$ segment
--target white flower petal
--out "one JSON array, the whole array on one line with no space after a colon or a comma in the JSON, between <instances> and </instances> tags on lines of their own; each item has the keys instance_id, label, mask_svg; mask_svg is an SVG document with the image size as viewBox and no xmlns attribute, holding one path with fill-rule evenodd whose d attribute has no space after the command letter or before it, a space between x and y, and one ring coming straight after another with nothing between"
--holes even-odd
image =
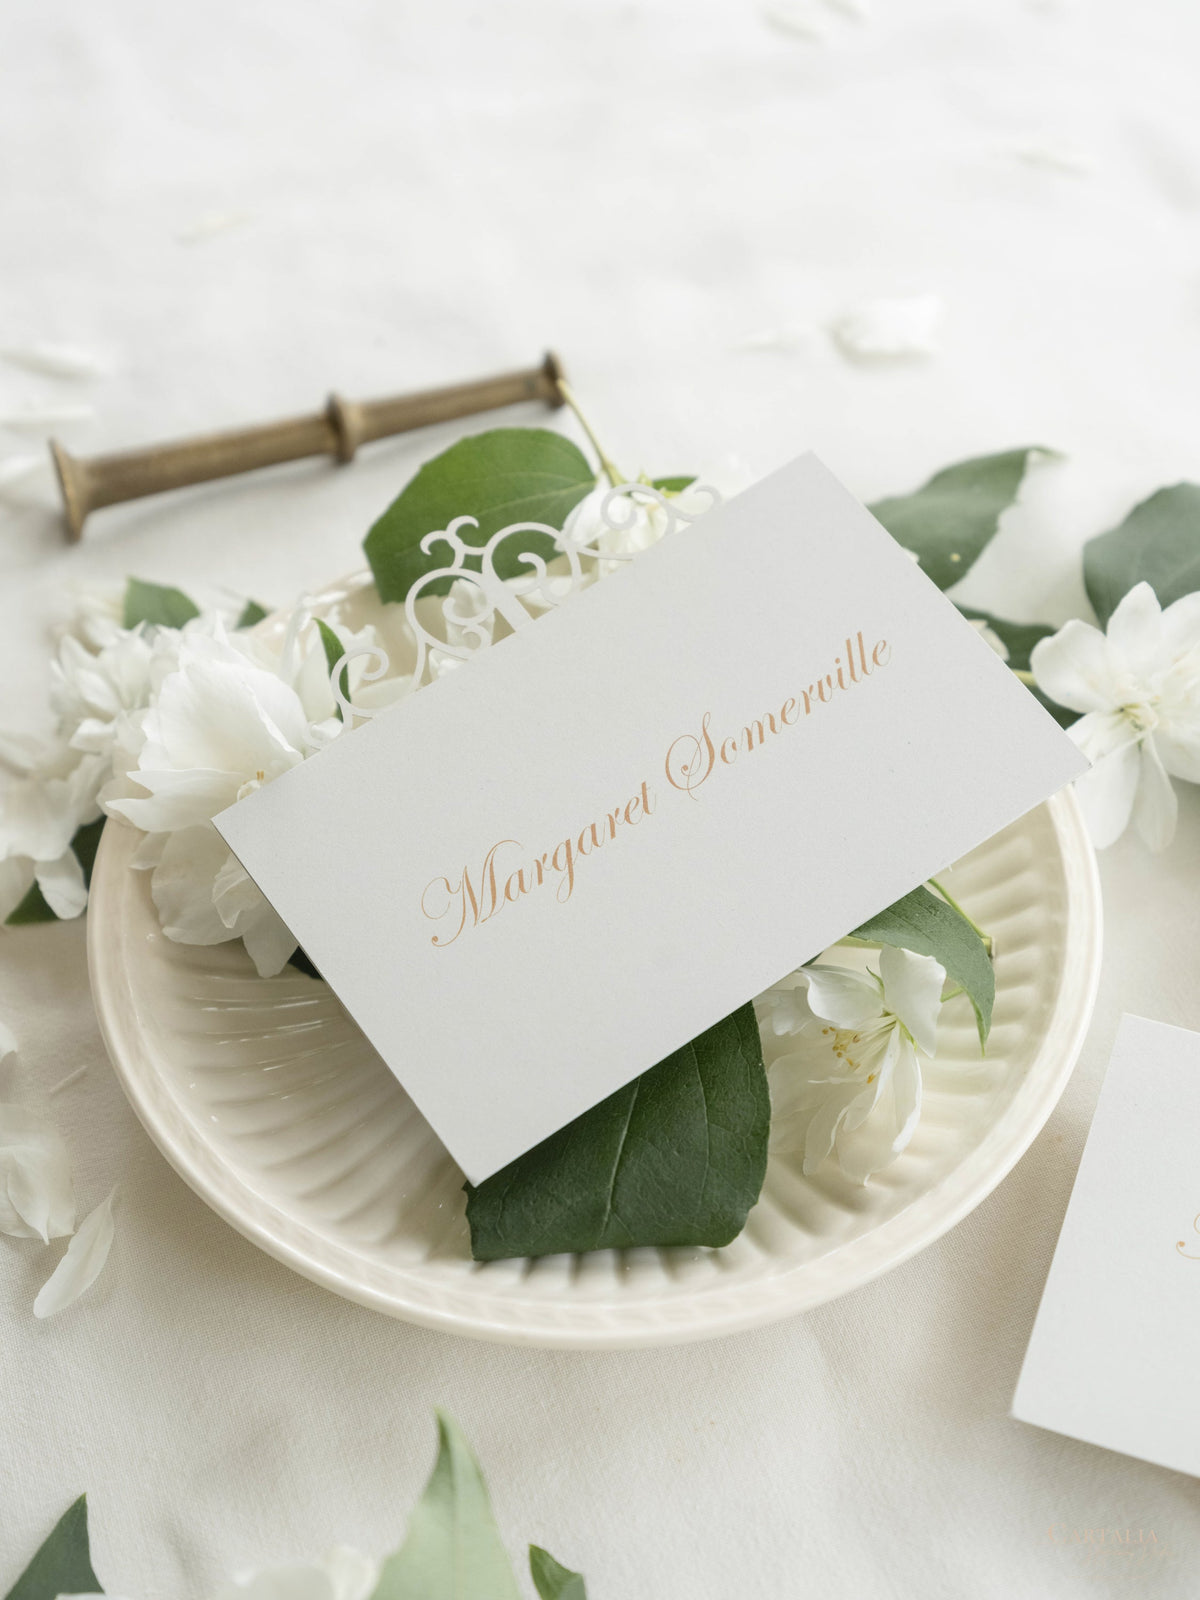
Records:
<instances>
[{"instance_id":1,"label":"white flower petal","mask_svg":"<svg viewBox=\"0 0 1200 1600\"><path fill-rule=\"evenodd\" d=\"M246 948L260 977L274 976L283 969L297 948L297 941L268 902L260 895L259 904L253 911L240 919L238 926Z\"/></svg>"},{"instance_id":2,"label":"white flower petal","mask_svg":"<svg viewBox=\"0 0 1200 1600\"><path fill-rule=\"evenodd\" d=\"M1125 830L1131 818L1140 774L1140 758L1138 741L1130 741L1102 758L1075 782L1075 791L1093 842L1097 848L1104 848L1113 843Z\"/></svg>"},{"instance_id":3,"label":"white flower petal","mask_svg":"<svg viewBox=\"0 0 1200 1600\"><path fill-rule=\"evenodd\" d=\"M1118 682L1118 669L1105 636L1096 628L1078 619L1073 619L1051 637L1040 641L1034 646L1030 659L1031 669L1038 685L1053 701L1069 709L1081 712L1112 710L1121 698Z\"/></svg>"},{"instance_id":4,"label":"white flower petal","mask_svg":"<svg viewBox=\"0 0 1200 1600\"><path fill-rule=\"evenodd\" d=\"M4 924L12 913L20 905L36 880L33 860L26 856L13 856L0 861L0 927Z\"/></svg>"},{"instance_id":5,"label":"white flower petal","mask_svg":"<svg viewBox=\"0 0 1200 1600\"><path fill-rule=\"evenodd\" d=\"M941 995L946 977L945 969L934 958L897 947L887 946L880 952L880 974L884 987L884 1006L900 1019L920 1048L931 1057L935 1054L937 1026L941 1005Z\"/></svg>"},{"instance_id":6,"label":"white flower petal","mask_svg":"<svg viewBox=\"0 0 1200 1600\"><path fill-rule=\"evenodd\" d=\"M67 1150L61 1135L50 1122L21 1106L0 1104L0 1231L21 1238L40 1238L45 1242L70 1233L74 1227L75 1207Z\"/></svg>"},{"instance_id":7,"label":"white flower petal","mask_svg":"<svg viewBox=\"0 0 1200 1600\"><path fill-rule=\"evenodd\" d=\"M1160 606L1155 592L1148 582L1140 582L1130 589L1111 616L1107 629L1107 639L1110 647L1115 650L1129 673L1138 680L1148 679L1165 661L1165 640Z\"/></svg>"},{"instance_id":8,"label":"white flower petal","mask_svg":"<svg viewBox=\"0 0 1200 1600\"><path fill-rule=\"evenodd\" d=\"M839 317L831 326L833 336L844 352L854 357L876 359L929 354L937 348L935 334L942 315L942 302L936 294L923 294L910 297L881 299L862 302Z\"/></svg>"},{"instance_id":9,"label":"white flower petal","mask_svg":"<svg viewBox=\"0 0 1200 1600\"><path fill-rule=\"evenodd\" d=\"M316 1563L298 1563L257 1571L237 1577L220 1590L213 1600L368 1600L378 1581L378 1565L349 1547L338 1546Z\"/></svg>"},{"instance_id":10,"label":"white flower petal","mask_svg":"<svg viewBox=\"0 0 1200 1600\"><path fill-rule=\"evenodd\" d=\"M922 1092L922 1080L921 1067L915 1050L910 1040L902 1039L891 1079L897 1127L892 1139L892 1152L898 1155L911 1140L920 1119Z\"/></svg>"},{"instance_id":11,"label":"white flower petal","mask_svg":"<svg viewBox=\"0 0 1200 1600\"><path fill-rule=\"evenodd\" d=\"M807 980L809 1005L816 1016L824 1019L839 1028L857 1028L882 1014L882 998L879 986L870 975L830 965L815 964L800 970L800 975Z\"/></svg>"},{"instance_id":12,"label":"white flower petal","mask_svg":"<svg viewBox=\"0 0 1200 1600\"><path fill-rule=\"evenodd\" d=\"M106 1263L114 1236L112 1210L116 1188L84 1221L71 1240L63 1257L36 1297L33 1309L36 1317L45 1318L56 1314L73 1303L95 1282Z\"/></svg>"},{"instance_id":13,"label":"white flower petal","mask_svg":"<svg viewBox=\"0 0 1200 1600\"><path fill-rule=\"evenodd\" d=\"M1151 737L1142 742L1139 778L1132 819L1141 837L1151 851L1160 852L1170 844L1176 830L1178 803L1175 792L1158 753L1155 739Z\"/></svg>"},{"instance_id":14,"label":"white flower petal","mask_svg":"<svg viewBox=\"0 0 1200 1600\"><path fill-rule=\"evenodd\" d=\"M1200 649L1200 590L1183 596L1165 609L1162 614L1163 639L1168 652L1174 659Z\"/></svg>"},{"instance_id":15,"label":"white flower petal","mask_svg":"<svg viewBox=\"0 0 1200 1600\"><path fill-rule=\"evenodd\" d=\"M238 936L224 925L213 902L213 883L228 857L228 847L210 823L168 835L151 881L151 893L165 935L173 941L186 944L209 945L221 943Z\"/></svg>"},{"instance_id":16,"label":"white flower petal","mask_svg":"<svg viewBox=\"0 0 1200 1600\"><path fill-rule=\"evenodd\" d=\"M55 862L37 862L35 869L36 881L47 904L57 917L66 920L79 916L87 906L88 894L81 865L73 850L68 848Z\"/></svg>"},{"instance_id":17,"label":"white flower petal","mask_svg":"<svg viewBox=\"0 0 1200 1600\"><path fill-rule=\"evenodd\" d=\"M37 373L62 378L92 377L101 371L101 363L93 352L81 346L40 341L20 346L8 346L0 350L0 357L9 364Z\"/></svg>"}]
</instances>

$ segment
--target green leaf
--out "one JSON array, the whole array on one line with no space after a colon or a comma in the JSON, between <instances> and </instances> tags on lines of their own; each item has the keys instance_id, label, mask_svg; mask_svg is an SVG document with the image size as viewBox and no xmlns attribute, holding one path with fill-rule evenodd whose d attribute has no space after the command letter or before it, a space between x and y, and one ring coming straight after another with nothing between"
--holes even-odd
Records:
<instances>
[{"instance_id":1,"label":"green leaf","mask_svg":"<svg viewBox=\"0 0 1200 1600\"><path fill-rule=\"evenodd\" d=\"M125 591L123 624L128 630L142 624L180 628L188 621L200 615L199 609L190 598L176 588L160 586L130 577Z\"/></svg>"},{"instance_id":2,"label":"green leaf","mask_svg":"<svg viewBox=\"0 0 1200 1600\"><path fill-rule=\"evenodd\" d=\"M321 974L303 949L298 946L290 958L288 964L305 975L321 981Z\"/></svg>"},{"instance_id":3,"label":"green leaf","mask_svg":"<svg viewBox=\"0 0 1200 1600\"><path fill-rule=\"evenodd\" d=\"M1161 489L1136 506L1118 527L1089 541L1084 548L1084 581L1090 601L1104 629L1121 599L1139 581L1149 581L1164 608L1185 595L1200 589L1200 486L1186 482Z\"/></svg>"},{"instance_id":4,"label":"green leaf","mask_svg":"<svg viewBox=\"0 0 1200 1600\"><path fill-rule=\"evenodd\" d=\"M59 1595L102 1593L101 1585L91 1566L87 1516L86 1495L81 1495L61 1518L7 1596L5 1600L56 1600Z\"/></svg>"},{"instance_id":5,"label":"green leaf","mask_svg":"<svg viewBox=\"0 0 1200 1600\"><path fill-rule=\"evenodd\" d=\"M39 887L35 881L20 903L8 916L6 926L28 925L57 920L56 915L45 900ZM106 818L102 817L80 827L72 839L72 848L80 862L86 884L90 887L91 876L95 856Z\"/></svg>"},{"instance_id":6,"label":"green leaf","mask_svg":"<svg viewBox=\"0 0 1200 1600\"><path fill-rule=\"evenodd\" d=\"M760 1038L753 1008L747 1004L468 1193L467 1211L474 1258L484 1260L651 1245L720 1246L729 1243L741 1230L762 1186L766 1166L770 1108Z\"/></svg>"},{"instance_id":7,"label":"green leaf","mask_svg":"<svg viewBox=\"0 0 1200 1600\"><path fill-rule=\"evenodd\" d=\"M411 1515L402 1549L385 1561L371 1600L520 1600L517 1584L493 1517L487 1490L477 1461L463 1434L450 1418L438 1412L439 1449L435 1467L421 1499Z\"/></svg>"},{"instance_id":8,"label":"green leaf","mask_svg":"<svg viewBox=\"0 0 1200 1600\"><path fill-rule=\"evenodd\" d=\"M543 1548L531 1544L529 1548L530 1571L540 1600L587 1600L585 1584L582 1575L563 1566Z\"/></svg>"},{"instance_id":9,"label":"green leaf","mask_svg":"<svg viewBox=\"0 0 1200 1600\"><path fill-rule=\"evenodd\" d=\"M697 481L695 475L661 477L651 480L651 487L667 494L676 494L681 493Z\"/></svg>"},{"instance_id":10,"label":"green leaf","mask_svg":"<svg viewBox=\"0 0 1200 1600\"><path fill-rule=\"evenodd\" d=\"M595 486L596 476L577 446L561 435L545 429L496 429L463 439L424 465L368 533L364 547L382 600L402 601L417 578L448 563L449 553L445 545L435 545L429 555L419 549L425 534L445 528L455 517L468 514L478 519L479 529L469 533L469 543L481 545L500 528L515 522L536 521L560 530L569 512ZM528 570L518 562L524 549L549 559L557 553L554 541L547 535L530 535L527 539L506 541L496 554L495 567L500 578L515 577ZM451 580L442 580L423 591L430 594L447 594Z\"/></svg>"},{"instance_id":11,"label":"green leaf","mask_svg":"<svg viewBox=\"0 0 1200 1600\"><path fill-rule=\"evenodd\" d=\"M856 928L850 937L869 942L901 947L936 959L946 970L948 977L965 989L975 1011L982 1051L990 1029L995 993L995 974L986 946L978 932L960 912L922 885Z\"/></svg>"},{"instance_id":12,"label":"green leaf","mask_svg":"<svg viewBox=\"0 0 1200 1600\"><path fill-rule=\"evenodd\" d=\"M1025 624L1012 622L971 607L961 605L957 608L967 618L984 622L1004 643L1008 652L1006 664L1016 672L1029 672L1032 649L1042 639L1053 635L1057 630L1051 625L1036 623ZM1032 694L1063 727L1068 727L1078 719L1079 713L1059 705L1047 696L1036 684L1026 684Z\"/></svg>"},{"instance_id":13,"label":"green leaf","mask_svg":"<svg viewBox=\"0 0 1200 1600\"><path fill-rule=\"evenodd\" d=\"M247 601L235 624L235 628L239 630L251 627L266 618L269 614L269 609L253 599Z\"/></svg>"},{"instance_id":14,"label":"green leaf","mask_svg":"<svg viewBox=\"0 0 1200 1600\"><path fill-rule=\"evenodd\" d=\"M323 646L328 673L330 678L346 654L346 649L332 628L318 617L316 623ZM339 686L344 697L349 700L348 666L340 674ZM340 703L335 700L335 713L339 721L344 721L344 714Z\"/></svg>"},{"instance_id":15,"label":"green leaf","mask_svg":"<svg viewBox=\"0 0 1200 1600\"><path fill-rule=\"evenodd\" d=\"M1002 513L1013 503L1032 455L1053 453L1038 447L1025 447L993 455L965 460L938 473L913 494L882 500L869 508L899 543L914 552L927 575L944 590L961 580L996 533Z\"/></svg>"}]
</instances>

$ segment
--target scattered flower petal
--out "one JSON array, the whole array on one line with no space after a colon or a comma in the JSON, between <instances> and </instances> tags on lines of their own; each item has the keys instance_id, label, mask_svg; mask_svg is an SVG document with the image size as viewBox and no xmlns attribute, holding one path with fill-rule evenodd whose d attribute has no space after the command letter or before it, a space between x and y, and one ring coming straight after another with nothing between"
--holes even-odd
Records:
<instances>
[{"instance_id":1,"label":"scattered flower petal","mask_svg":"<svg viewBox=\"0 0 1200 1600\"><path fill-rule=\"evenodd\" d=\"M828 29L823 18L813 5L802 0L773 0L762 7L761 14L765 22L779 32L815 43L825 43L828 38Z\"/></svg>"},{"instance_id":2,"label":"scattered flower petal","mask_svg":"<svg viewBox=\"0 0 1200 1600\"><path fill-rule=\"evenodd\" d=\"M96 1281L108 1258L114 1235L112 1211L116 1191L115 1187L103 1202L86 1217L72 1238L63 1257L36 1297L33 1309L36 1317L45 1318L55 1315L75 1302Z\"/></svg>"},{"instance_id":3,"label":"scattered flower petal","mask_svg":"<svg viewBox=\"0 0 1200 1600\"><path fill-rule=\"evenodd\" d=\"M25 481L50 466L50 458L48 453L16 455L0 458L0 492Z\"/></svg>"},{"instance_id":4,"label":"scattered flower petal","mask_svg":"<svg viewBox=\"0 0 1200 1600\"><path fill-rule=\"evenodd\" d=\"M813 339L814 331L810 324L791 323L775 328L763 329L744 337L732 346L734 350L752 352L791 352L801 348Z\"/></svg>"},{"instance_id":5,"label":"scattered flower petal","mask_svg":"<svg viewBox=\"0 0 1200 1600\"><path fill-rule=\"evenodd\" d=\"M190 244L200 243L243 225L251 219L251 213L244 211L229 211L225 212L208 212L180 230L176 236L179 242Z\"/></svg>"},{"instance_id":6,"label":"scattered flower petal","mask_svg":"<svg viewBox=\"0 0 1200 1600\"><path fill-rule=\"evenodd\" d=\"M935 332L942 315L942 301L936 294L923 294L911 297L880 299L862 302L839 317L831 325L832 334L844 353L860 359L887 359L932 353L936 348Z\"/></svg>"},{"instance_id":7,"label":"scattered flower petal","mask_svg":"<svg viewBox=\"0 0 1200 1600\"><path fill-rule=\"evenodd\" d=\"M1012 145L1008 151L1015 159L1027 165L1077 176L1087 175L1094 169L1094 160L1082 147L1070 140L1048 136Z\"/></svg>"},{"instance_id":8,"label":"scattered flower petal","mask_svg":"<svg viewBox=\"0 0 1200 1600\"><path fill-rule=\"evenodd\" d=\"M368 1600L378 1581L378 1565L353 1549L339 1545L315 1563L299 1563L265 1569L239 1576L221 1588L211 1600Z\"/></svg>"},{"instance_id":9,"label":"scattered flower petal","mask_svg":"<svg viewBox=\"0 0 1200 1600\"><path fill-rule=\"evenodd\" d=\"M85 403L48 403L31 403L19 409L0 414L0 426L19 432L45 432L55 427L92 420L94 413L93 407Z\"/></svg>"},{"instance_id":10,"label":"scattered flower petal","mask_svg":"<svg viewBox=\"0 0 1200 1600\"><path fill-rule=\"evenodd\" d=\"M70 1234L74 1228L75 1208L68 1155L64 1141L52 1123L20 1106L0 1103L0 1232L19 1238L39 1238L44 1242Z\"/></svg>"},{"instance_id":11,"label":"scattered flower petal","mask_svg":"<svg viewBox=\"0 0 1200 1600\"><path fill-rule=\"evenodd\" d=\"M46 342L36 342L28 345L0 349L0 357L8 363L36 373L62 378L82 378L94 376L102 370L102 365L93 352L79 346Z\"/></svg>"}]
</instances>

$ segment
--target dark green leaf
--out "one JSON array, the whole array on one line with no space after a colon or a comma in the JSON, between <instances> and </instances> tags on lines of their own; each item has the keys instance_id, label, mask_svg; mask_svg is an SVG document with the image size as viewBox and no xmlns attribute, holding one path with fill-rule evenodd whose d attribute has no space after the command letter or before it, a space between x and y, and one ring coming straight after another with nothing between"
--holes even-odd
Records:
<instances>
[{"instance_id":1,"label":"dark green leaf","mask_svg":"<svg viewBox=\"0 0 1200 1600\"><path fill-rule=\"evenodd\" d=\"M982 622L1001 639L1007 650L1006 664L1014 670L1027 671L1030 667L1030 657L1033 647L1039 642L1057 631L1053 626L1039 623L1016 623L998 617L993 614L961 604L958 608L967 619Z\"/></svg>"},{"instance_id":2,"label":"dark green leaf","mask_svg":"<svg viewBox=\"0 0 1200 1600\"><path fill-rule=\"evenodd\" d=\"M1006 664L1016 672L1029 672L1032 649L1042 639L1053 635L1057 630L1050 625L1038 623L1025 624L1012 622L971 607L960 605L959 609L966 618L984 622L1004 643L1008 652ZM1079 713L1059 705L1051 699L1035 684L1025 684L1039 702L1064 728L1077 721Z\"/></svg>"},{"instance_id":3,"label":"dark green leaf","mask_svg":"<svg viewBox=\"0 0 1200 1600\"><path fill-rule=\"evenodd\" d=\"M36 881L17 907L10 913L6 924L11 926L26 925L56 920L55 914L46 902ZM105 821L103 817L81 826L72 839L72 848L80 861L86 885L90 886L93 863Z\"/></svg>"},{"instance_id":4,"label":"dark green leaf","mask_svg":"<svg viewBox=\"0 0 1200 1600\"><path fill-rule=\"evenodd\" d=\"M544 1549L535 1545L530 1545L529 1552L531 1574L540 1600L587 1600L585 1584L581 1575L566 1568Z\"/></svg>"},{"instance_id":5,"label":"dark green leaf","mask_svg":"<svg viewBox=\"0 0 1200 1600\"><path fill-rule=\"evenodd\" d=\"M935 958L945 969L949 978L963 987L975 1010L982 1049L990 1030L995 991L995 975L985 942L963 915L922 885L853 931L852 937L875 943L902 947Z\"/></svg>"},{"instance_id":6,"label":"dark green leaf","mask_svg":"<svg viewBox=\"0 0 1200 1600\"><path fill-rule=\"evenodd\" d=\"M87 1518L86 1496L80 1496L61 1518L7 1596L5 1600L56 1600L59 1595L102 1593L101 1585L91 1566Z\"/></svg>"},{"instance_id":7,"label":"dark green leaf","mask_svg":"<svg viewBox=\"0 0 1200 1600\"><path fill-rule=\"evenodd\" d=\"M1125 594L1139 581L1149 581L1164 608L1183 596L1200 589L1200 485L1183 483L1160 490L1135 507L1118 527L1089 541L1084 547L1084 576L1087 593L1102 627L1107 627L1110 617Z\"/></svg>"},{"instance_id":8,"label":"dark green leaf","mask_svg":"<svg viewBox=\"0 0 1200 1600\"><path fill-rule=\"evenodd\" d=\"M439 1447L437 1461L423 1495L410 1518L402 1549L385 1561L371 1600L520 1600L515 1578L493 1517L487 1490L477 1460L454 1421L438 1412Z\"/></svg>"},{"instance_id":9,"label":"dark green leaf","mask_svg":"<svg viewBox=\"0 0 1200 1600\"><path fill-rule=\"evenodd\" d=\"M269 609L258 602L253 600L248 600L245 605L236 622L235 628L240 630L251 627L261 621L269 615Z\"/></svg>"},{"instance_id":10,"label":"dark green leaf","mask_svg":"<svg viewBox=\"0 0 1200 1600\"><path fill-rule=\"evenodd\" d=\"M125 593L123 624L125 628L133 628L142 623L179 628L192 619L200 615L199 608L184 594L176 588L160 586L130 577Z\"/></svg>"},{"instance_id":11,"label":"dark green leaf","mask_svg":"<svg viewBox=\"0 0 1200 1600\"><path fill-rule=\"evenodd\" d=\"M468 1193L467 1209L474 1258L484 1260L651 1245L722 1246L738 1235L760 1191L766 1168L770 1107L760 1039L753 1008L747 1004Z\"/></svg>"},{"instance_id":12,"label":"dark green leaf","mask_svg":"<svg viewBox=\"0 0 1200 1600\"><path fill-rule=\"evenodd\" d=\"M595 485L595 475L579 449L562 435L543 429L495 429L463 439L425 465L372 527L364 545L380 596L385 601L402 601L417 578L448 563L450 553L445 545L434 545L431 555L421 552L420 543L427 533L445 528L452 519L467 514L480 521L467 542L481 545L504 525L533 520L560 530L569 512ZM528 570L517 559L526 549L549 560L557 551L551 537L537 534L505 541L496 554L495 567L499 577L515 577ZM424 593L444 594L450 589L449 579L430 586Z\"/></svg>"},{"instance_id":13,"label":"dark green leaf","mask_svg":"<svg viewBox=\"0 0 1200 1600\"><path fill-rule=\"evenodd\" d=\"M288 964L305 975L320 981L321 974L303 949L298 947L289 959Z\"/></svg>"},{"instance_id":14,"label":"dark green leaf","mask_svg":"<svg viewBox=\"0 0 1200 1600\"><path fill-rule=\"evenodd\" d=\"M328 673L331 677L346 653L346 649L332 628L319 617L316 622L323 646ZM343 669L339 679L339 686L344 697L349 700L348 667ZM335 713L339 721L345 720L340 702L335 701Z\"/></svg>"},{"instance_id":15,"label":"dark green leaf","mask_svg":"<svg viewBox=\"0 0 1200 1600\"><path fill-rule=\"evenodd\" d=\"M650 483L652 487L666 494L676 494L681 493L697 481L695 475L686 475L682 476L671 476L653 479Z\"/></svg>"},{"instance_id":16,"label":"dark green leaf","mask_svg":"<svg viewBox=\"0 0 1200 1600\"><path fill-rule=\"evenodd\" d=\"M1053 454L1038 447L1025 447L993 455L964 461L939 472L913 494L882 500L868 508L898 541L917 555L923 570L943 591L961 580L996 533L1002 513L1014 502L1030 459L1034 454Z\"/></svg>"}]
</instances>

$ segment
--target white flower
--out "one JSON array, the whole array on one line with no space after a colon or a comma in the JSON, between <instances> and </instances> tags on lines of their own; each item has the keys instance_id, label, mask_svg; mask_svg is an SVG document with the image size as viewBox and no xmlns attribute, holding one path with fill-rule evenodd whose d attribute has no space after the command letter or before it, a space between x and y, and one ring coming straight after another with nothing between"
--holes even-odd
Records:
<instances>
[{"instance_id":1,"label":"white flower","mask_svg":"<svg viewBox=\"0 0 1200 1600\"><path fill-rule=\"evenodd\" d=\"M348 1547L335 1547L320 1561L265 1569L237 1577L219 1590L212 1600L366 1600L373 1592L378 1582L378 1565L367 1557Z\"/></svg>"},{"instance_id":2,"label":"white flower","mask_svg":"<svg viewBox=\"0 0 1200 1600\"><path fill-rule=\"evenodd\" d=\"M811 1175L835 1149L843 1173L861 1184L901 1154L915 1132L921 1108L921 1055L933 1057L945 970L933 958L886 946L879 954L879 975L819 964L802 969L787 983L767 992L759 1004L775 1035L794 1036L794 1045L771 1063L772 1149L803 1151L803 1172Z\"/></svg>"},{"instance_id":3,"label":"white flower","mask_svg":"<svg viewBox=\"0 0 1200 1600\"><path fill-rule=\"evenodd\" d=\"M80 864L69 846L78 828L100 816L96 795L106 771L103 757L79 753L58 739L42 747L32 741L8 737L0 740L0 925L16 909L35 882L55 915L66 919L79 915L86 905L87 893Z\"/></svg>"},{"instance_id":4,"label":"white flower","mask_svg":"<svg viewBox=\"0 0 1200 1600\"><path fill-rule=\"evenodd\" d=\"M0 1104L0 1232L19 1238L39 1238L44 1242L70 1234L74 1228L75 1208L68 1155L64 1141L53 1125L34 1113L14 1104Z\"/></svg>"},{"instance_id":5,"label":"white flower","mask_svg":"<svg viewBox=\"0 0 1200 1600\"><path fill-rule=\"evenodd\" d=\"M1163 611L1151 586L1143 581L1129 591L1110 618L1106 635L1083 621L1071 620L1054 636L1035 645L1030 664L1039 687L1056 703L1084 714L1067 731L1094 765L1075 785L1093 840L1099 848L1115 842L1132 820L1148 847L1157 851L1168 845L1175 831L1178 802L1169 776L1200 783L1200 593L1187 594Z\"/></svg>"},{"instance_id":6,"label":"white flower","mask_svg":"<svg viewBox=\"0 0 1200 1600\"><path fill-rule=\"evenodd\" d=\"M35 1317L45 1318L56 1314L75 1302L98 1278L108 1258L114 1235L112 1208L116 1193L115 1189L86 1217L72 1238L64 1255L36 1297L33 1308Z\"/></svg>"},{"instance_id":7,"label":"white flower","mask_svg":"<svg viewBox=\"0 0 1200 1600\"><path fill-rule=\"evenodd\" d=\"M212 817L296 765L334 738L343 726L332 715L312 722L298 691L269 669L256 665L218 629L214 637L184 635L177 669L169 674L142 722L144 741L129 777L148 797L110 798L106 807L155 837L141 854L140 865L153 866L152 893L166 936L183 943L212 944L241 937L262 976L280 971L296 947L292 937L211 825Z\"/></svg>"},{"instance_id":8,"label":"white flower","mask_svg":"<svg viewBox=\"0 0 1200 1600\"><path fill-rule=\"evenodd\" d=\"M61 634L72 636L93 651L98 651L114 641L124 631L124 586L106 584L82 585L74 594L74 609L61 629Z\"/></svg>"}]
</instances>

